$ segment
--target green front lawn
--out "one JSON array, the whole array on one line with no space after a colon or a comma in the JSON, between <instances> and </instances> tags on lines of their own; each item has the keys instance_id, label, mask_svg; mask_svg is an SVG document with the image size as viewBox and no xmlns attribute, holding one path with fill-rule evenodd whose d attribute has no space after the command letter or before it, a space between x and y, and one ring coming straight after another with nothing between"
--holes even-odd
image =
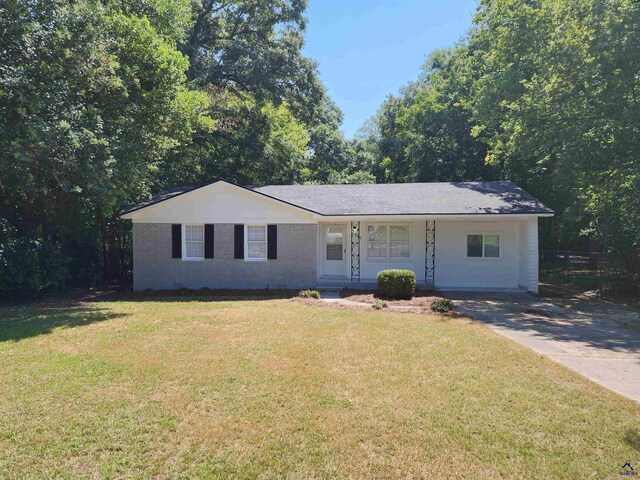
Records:
<instances>
[{"instance_id":1,"label":"green front lawn","mask_svg":"<svg viewBox=\"0 0 640 480\"><path fill-rule=\"evenodd\" d=\"M0 477L239 478L361 478L452 477L598 478L617 473L623 462L640 460L640 405L619 396L465 318L371 311L354 311L309 305L287 299L233 301L211 298L130 297L122 301L0 308Z\"/></svg>"}]
</instances>

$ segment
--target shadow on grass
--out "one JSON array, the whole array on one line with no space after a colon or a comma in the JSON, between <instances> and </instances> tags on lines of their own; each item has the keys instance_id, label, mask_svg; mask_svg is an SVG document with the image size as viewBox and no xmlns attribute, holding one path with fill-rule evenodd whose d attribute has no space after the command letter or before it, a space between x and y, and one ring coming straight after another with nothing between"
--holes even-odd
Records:
<instances>
[{"instance_id":1,"label":"shadow on grass","mask_svg":"<svg viewBox=\"0 0 640 480\"><path fill-rule=\"evenodd\" d=\"M83 301L88 302L204 302L236 301L253 301L283 299L290 299L298 296L298 290L263 289L251 290L229 289L206 289L192 290L187 289L134 292L108 292L84 298Z\"/></svg>"},{"instance_id":2,"label":"shadow on grass","mask_svg":"<svg viewBox=\"0 0 640 480\"><path fill-rule=\"evenodd\" d=\"M636 451L640 452L640 430L636 429L629 429L626 433L624 438L625 442L635 449Z\"/></svg>"},{"instance_id":3,"label":"shadow on grass","mask_svg":"<svg viewBox=\"0 0 640 480\"><path fill-rule=\"evenodd\" d=\"M19 308L13 308L9 307L0 311L0 342L15 341L50 333L59 328L69 328L89 325L95 323L122 317L128 315L121 313L115 313L105 308L92 308L82 307L75 304L61 304L56 306L35 306Z\"/></svg>"}]
</instances>

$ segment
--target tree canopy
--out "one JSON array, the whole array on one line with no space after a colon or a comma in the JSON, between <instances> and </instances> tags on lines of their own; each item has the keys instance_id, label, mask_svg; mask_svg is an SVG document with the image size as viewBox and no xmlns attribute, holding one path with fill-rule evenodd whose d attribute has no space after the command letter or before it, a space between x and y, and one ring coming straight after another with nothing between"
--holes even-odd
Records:
<instances>
[{"instance_id":1,"label":"tree canopy","mask_svg":"<svg viewBox=\"0 0 640 480\"><path fill-rule=\"evenodd\" d=\"M120 207L177 185L199 184L220 177L243 184L513 180L557 210L557 218L543 225L544 245L562 245L582 236L595 237L602 249L624 266L626 287L637 290L640 276L640 4L634 0L480 0L471 31L454 46L429 53L419 76L386 101L353 140L345 140L340 130L342 115L320 82L316 63L303 55L305 0L5 0L0 10L0 296L35 295L69 284L86 284L125 278L130 272L130 230L117 216Z\"/></svg>"},{"instance_id":2,"label":"tree canopy","mask_svg":"<svg viewBox=\"0 0 640 480\"><path fill-rule=\"evenodd\" d=\"M373 120L375 126L363 140L376 154L371 162L379 181L438 181L510 179L540 198L558 212L551 224L545 224L545 242L564 246L577 237L587 235L598 240L600 247L627 269L626 288L637 290L640 279L640 144L640 3L630 0L484 0L479 3L472 30L457 46L432 53L423 65L420 77L386 100Z\"/></svg>"},{"instance_id":3,"label":"tree canopy","mask_svg":"<svg viewBox=\"0 0 640 480\"><path fill-rule=\"evenodd\" d=\"M74 280L80 283L121 277L129 267L126 256L130 234L116 216L121 207L171 186L200 183L220 176L241 183L284 183L313 181L345 163L347 145L339 130L341 114L327 96L318 76L316 63L302 55L305 1L297 0L271 2L248 0L191 2L187 0L9 0L0 6L0 240L0 293L32 295Z\"/></svg>"}]
</instances>

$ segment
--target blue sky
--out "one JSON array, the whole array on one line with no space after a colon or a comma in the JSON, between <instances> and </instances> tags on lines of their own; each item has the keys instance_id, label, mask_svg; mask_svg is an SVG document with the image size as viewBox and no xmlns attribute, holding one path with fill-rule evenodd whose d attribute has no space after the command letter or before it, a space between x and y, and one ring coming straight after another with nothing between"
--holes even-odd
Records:
<instances>
[{"instance_id":1,"label":"blue sky","mask_svg":"<svg viewBox=\"0 0 640 480\"><path fill-rule=\"evenodd\" d=\"M469 30L476 4L476 0L309 0L305 54L319 62L321 77L330 95L344 113L343 132L350 138L364 122L375 113L388 94L396 93L402 85L416 78L420 66L430 51L452 45Z\"/></svg>"}]
</instances>

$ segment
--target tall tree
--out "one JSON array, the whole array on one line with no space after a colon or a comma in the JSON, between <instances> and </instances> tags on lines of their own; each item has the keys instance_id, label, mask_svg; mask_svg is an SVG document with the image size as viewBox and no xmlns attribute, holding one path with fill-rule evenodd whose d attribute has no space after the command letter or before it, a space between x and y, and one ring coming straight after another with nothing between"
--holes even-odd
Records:
<instances>
[{"instance_id":1,"label":"tall tree","mask_svg":"<svg viewBox=\"0 0 640 480\"><path fill-rule=\"evenodd\" d=\"M274 183L306 181L312 179L327 180L330 172L343 169L347 162L347 145L339 129L343 115L328 97L318 76L317 64L302 55L305 22L303 14L307 2L300 0L283 0L275 3L260 0L204 1L193 5L193 24L179 48L190 58L189 76L192 82L211 95L210 116L217 120L221 128L214 132L206 131L196 133L193 147L173 154L162 168L163 174L158 176L158 188L178 183L200 183L216 177L222 177L242 183ZM269 139L288 129L287 136L296 137L301 126L307 131L306 153L297 151L291 159L289 151L269 147ZM281 113L289 112L285 126Z\"/></svg>"},{"instance_id":2,"label":"tall tree","mask_svg":"<svg viewBox=\"0 0 640 480\"><path fill-rule=\"evenodd\" d=\"M486 144L472 135L472 111L467 100L475 78L470 64L471 54L467 46L461 45L454 49L434 51L428 58L423 66L418 80L410 83L401 90L399 97L389 97L382 106L374 120L378 127L379 136L378 144L386 180L403 182L414 181L454 181L487 180L496 178L498 171L485 163Z\"/></svg>"},{"instance_id":3,"label":"tall tree","mask_svg":"<svg viewBox=\"0 0 640 480\"><path fill-rule=\"evenodd\" d=\"M599 239L602 247L627 268L626 287L637 289L640 281L640 208L634 190L640 181L640 96L640 4L632 0L544 0L539 2L503 0L482 1L476 20L479 29L471 41L475 51L475 67L479 73L472 99L477 130L489 143L488 161L501 168L509 176L545 200L558 211L557 225L566 238L587 232Z\"/></svg>"},{"instance_id":4,"label":"tall tree","mask_svg":"<svg viewBox=\"0 0 640 480\"><path fill-rule=\"evenodd\" d=\"M21 265L10 260L13 245L34 257L31 288L39 290L38 279L48 276L43 266L50 248L59 250L63 259L71 248L93 252L103 250L102 264L106 265L107 224L113 219L119 207L148 191L150 176L158 162L171 150L190 140L193 130L211 125L202 114L207 102L207 97L188 88L186 74L189 62L179 51L167 25L160 22L157 29L149 18L131 14L136 9L132 1L122 8L120 2L41 0L10 0L0 8L0 120L0 216L5 219L0 276L7 280Z\"/></svg>"},{"instance_id":5,"label":"tall tree","mask_svg":"<svg viewBox=\"0 0 640 480\"><path fill-rule=\"evenodd\" d=\"M551 226L552 236L563 243L587 235L600 241L601 248L625 270L624 282L627 289L640 289L640 207L636 193L640 180L640 116L640 4L634 0L482 0L471 31L461 43L451 50L434 52L427 61L418 80L411 83L396 96L387 99L374 119L377 125L376 135L367 140L377 144L378 175L392 181L512 179L542 199L558 212Z\"/></svg>"},{"instance_id":6,"label":"tall tree","mask_svg":"<svg viewBox=\"0 0 640 480\"><path fill-rule=\"evenodd\" d=\"M115 270L127 269L123 253L130 245L130 236L116 217L119 207L177 184L200 183L219 176L242 183L291 183L323 178L346 163L348 147L339 130L342 115L327 96L318 76L316 64L302 55L305 1L230 0L226 1L154 0L10 0L0 5L0 267L0 296L10 291L32 293L62 284L68 276L84 282L112 277Z\"/></svg>"}]
</instances>

